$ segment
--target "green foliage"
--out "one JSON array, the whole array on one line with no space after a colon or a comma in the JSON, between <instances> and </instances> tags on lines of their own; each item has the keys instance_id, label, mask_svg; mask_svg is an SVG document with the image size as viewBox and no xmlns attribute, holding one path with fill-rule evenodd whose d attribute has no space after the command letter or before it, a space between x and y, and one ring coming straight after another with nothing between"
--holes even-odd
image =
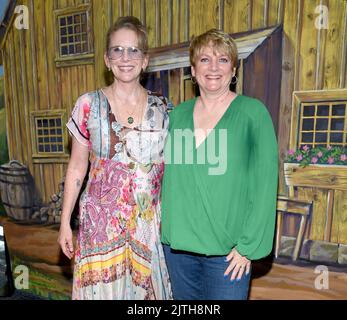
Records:
<instances>
[{"instance_id":1,"label":"green foliage","mask_svg":"<svg viewBox=\"0 0 347 320\"><path fill-rule=\"evenodd\" d=\"M304 167L310 164L317 164L340 165L347 165L347 147L341 147L337 146L319 147L311 148L305 145L300 149L296 151L293 150L289 150L286 162L291 163L299 163L300 167Z\"/></svg>"}]
</instances>

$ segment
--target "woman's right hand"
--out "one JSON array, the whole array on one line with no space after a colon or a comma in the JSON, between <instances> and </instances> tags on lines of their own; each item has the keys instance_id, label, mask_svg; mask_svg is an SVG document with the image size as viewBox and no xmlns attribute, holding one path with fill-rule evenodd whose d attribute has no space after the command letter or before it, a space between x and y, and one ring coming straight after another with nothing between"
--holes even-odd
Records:
<instances>
[{"instance_id":1,"label":"woman's right hand","mask_svg":"<svg viewBox=\"0 0 347 320\"><path fill-rule=\"evenodd\" d=\"M72 258L74 254L73 241L72 230L70 226L68 225L61 225L60 228L59 233L58 242L64 254L70 259Z\"/></svg>"}]
</instances>

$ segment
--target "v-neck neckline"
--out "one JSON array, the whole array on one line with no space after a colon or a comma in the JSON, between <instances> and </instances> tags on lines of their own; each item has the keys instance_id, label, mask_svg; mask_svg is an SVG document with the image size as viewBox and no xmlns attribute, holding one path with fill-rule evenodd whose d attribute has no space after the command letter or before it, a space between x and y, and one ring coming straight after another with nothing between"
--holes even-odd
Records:
<instances>
[{"instance_id":1,"label":"v-neck neckline","mask_svg":"<svg viewBox=\"0 0 347 320\"><path fill-rule=\"evenodd\" d=\"M131 127L125 125L117 119L116 115L113 113L110 102L107 96L104 92L102 88L99 89L99 90L105 98L107 102L108 108L108 113L112 114L116 122L122 126L122 127L133 130L139 130L140 126L142 126L143 122L144 122L146 113L148 112L149 104L149 97L151 93L152 92L146 89L145 88L147 95L147 99L146 105L144 109L144 111L142 115L141 120L137 126Z\"/></svg>"},{"instance_id":2,"label":"v-neck neckline","mask_svg":"<svg viewBox=\"0 0 347 320\"><path fill-rule=\"evenodd\" d=\"M195 126L194 117L194 113L196 105L197 102L199 97L196 97L192 108L191 121L191 125L193 129L193 146L195 151L199 149L201 145L205 144L211 133L213 131L218 127L225 117L231 107L235 101L236 100L237 100L240 95L237 94L232 101L231 101L226 109L220 118L212 129L208 129L210 130L206 136L200 143L197 147L196 143Z\"/></svg>"}]
</instances>

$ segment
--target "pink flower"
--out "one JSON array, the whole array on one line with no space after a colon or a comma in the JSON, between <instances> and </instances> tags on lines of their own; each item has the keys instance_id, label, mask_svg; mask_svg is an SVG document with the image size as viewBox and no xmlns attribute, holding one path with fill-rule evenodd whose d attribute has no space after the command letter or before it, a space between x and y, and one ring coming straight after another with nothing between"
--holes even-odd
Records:
<instances>
[{"instance_id":1,"label":"pink flower","mask_svg":"<svg viewBox=\"0 0 347 320\"><path fill-rule=\"evenodd\" d=\"M341 161L346 161L347 159L347 155L346 154L342 154L340 158Z\"/></svg>"},{"instance_id":2,"label":"pink flower","mask_svg":"<svg viewBox=\"0 0 347 320\"><path fill-rule=\"evenodd\" d=\"M329 157L328 160L329 165L330 164L334 163L334 158L333 157Z\"/></svg>"},{"instance_id":3,"label":"pink flower","mask_svg":"<svg viewBox=\"0 0 347 320\"><path fill-rule=\"evenodd\" d=\"M317 157L313 157L311 160L311 164L312 163L314 164L318 162L318 158Z\"/></svg>"},{"instance_id":4,"label":"pink flower","mask_svg":"<svg viewBox=\"0 0 347 320\"><path fill-rule=\"evenodd\" d=\"M294 155L295 151L291 149L288 150L288 155Z\"/></svg>"},{"instance_id":5,"label":"pink flower","mask_svg":"<svg viewBox=\"0 0 347 320\"><path fill-rule=\"evenodd\" d=\"M332 148L329 144L327 147L328 150L331 150Z\"/></svg>"},{"instance_id":6,"label":"pink flower","mask_svg":"<svg viewBox=\"0 0 347 320\"><path fill-rule=\"evenodd\" d=\"M305 145L304 144L303 149L304 151L308 151L309 150L309 146Z\"/></svg>"},{"instance_id":7,"label":"pink flower","mask_svg":"<svg viewBox=\"0 0 347 320\"><path fill-rule=\"evenodd\" d=\"M301 161L303 158L303 157L300 153L296 158L297 161Z\"/></svg>"},{"instance_id":8,"label":"pink flower","mask_svg":"<svg viewBox=\"0 0 347 320\"><path fill-rule=\"evenodd\" d=\"M317 156L319 157L317 158L321 158L323 155L323 154L320 150L320 152L318 152Z\"/></svg>"}]
</instances>

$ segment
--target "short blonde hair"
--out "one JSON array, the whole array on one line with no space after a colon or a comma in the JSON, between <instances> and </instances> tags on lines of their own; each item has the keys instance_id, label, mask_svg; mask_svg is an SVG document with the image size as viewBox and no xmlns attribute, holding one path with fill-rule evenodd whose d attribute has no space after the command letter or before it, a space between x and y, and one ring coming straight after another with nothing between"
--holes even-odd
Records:
<instances>
[{"instance_id":1,"label":"short blonde hair","mask_svg":"<svg viewBox=\"0 0 347 320\"><path fill-rule=\"evenodd\" d=\"M110 47L111 37L112 36L114 32L116 32L121 29L125 28L133 31L136 33L138 40L138 47L145 53L147 53L148 49L148 37L146 29L139 19L133 16L122 16L124 17L119 17L116 21L109 29L107 33L106 40L106 50L108 51Z\"/></svg>"},{"instance_id":2,"label":"short blonde hair","mask_svg":"<svg viewBox=\"0 0 347 320\"><path fill-rule=\"evenodd\" d=\"M192 39L189 50L190 60L191 65L195 67L196 59L200 52L204 47L208 47L212 45L212 47L220 52L225 52L230 59L233 67L237 67L238 60L238 56L237 47L235 42L229 34L217 29L211 29L206 32Z\"/></svg>"}]
</instances>

